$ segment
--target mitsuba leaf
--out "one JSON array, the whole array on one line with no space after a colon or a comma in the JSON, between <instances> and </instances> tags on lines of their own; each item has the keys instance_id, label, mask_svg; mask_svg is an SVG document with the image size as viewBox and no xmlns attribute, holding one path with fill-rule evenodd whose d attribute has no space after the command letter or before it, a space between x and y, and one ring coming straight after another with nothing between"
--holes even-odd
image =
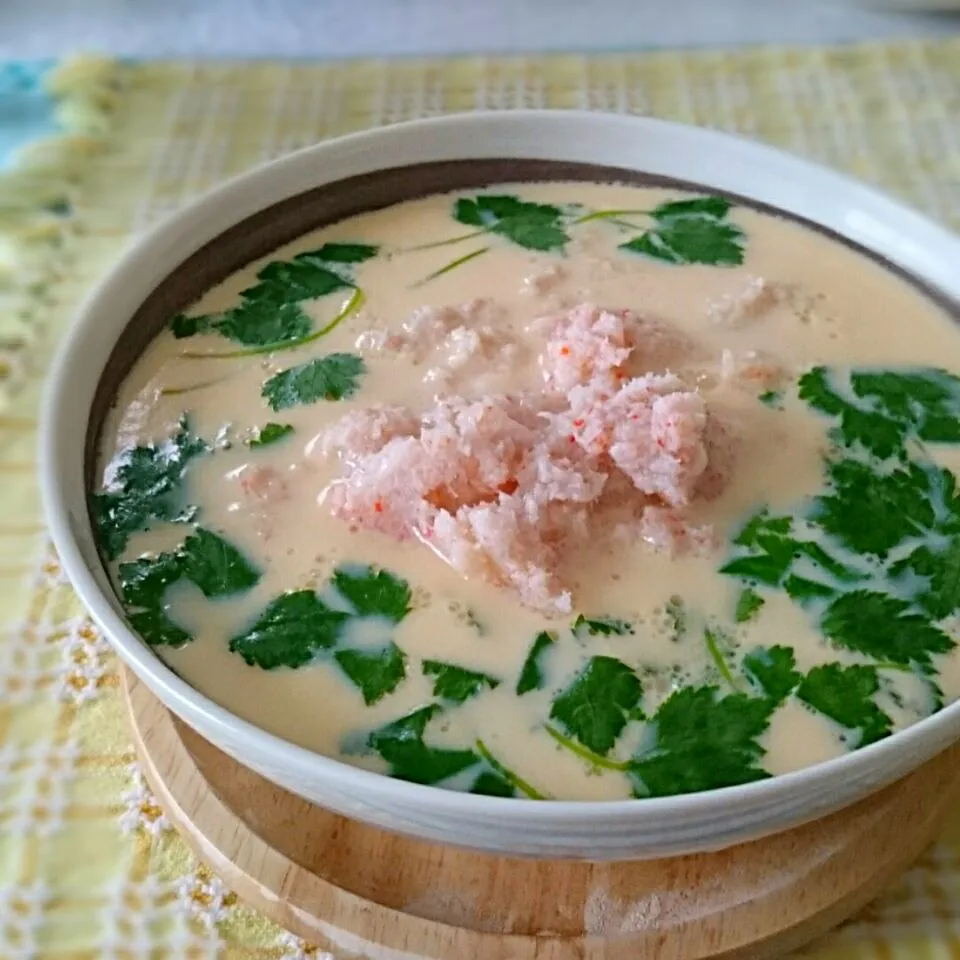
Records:
<instances>
[{"instance_id":1,"label":"mitsuba leaf","mask_svg":"<svg viewBox=\"0 0 960 960\"><path fill-rule=\"evenodd\" d=\"M798 698L844 727L860 732L859 747L865 746L889 735L892 730L892 721L876 704L873 698L880 688L876 667L860 665L845 666L834 663L813 668L802 681L797 691Z\"/></svg>"},{"instance_id":2,"label":"mitsuba leaf","mask_svg":"<svg viewBox=\"0 0 960 960\"><path fill-rule=\"evenodd\" d=\"M373 705L395 690L406 676L406 659L403 653L395 643L391 642L381 650L371 651L356 649L347 649L339 650L334 654L334 658L348 678L358 687L367 705Z\"/></svg>"},{"instance_id":3,"label":"mitsuba leaf","mask_svg":"<svg viewBox=\"0 0 960 960\"><path fill-rule=\"evenodd\" d=\"M442 662L437 660L428 659L421 662L424 675L433 678L433 694L441 699L459 704L480 693L483 688L494 689L500 684L500 680L482 672L472 671L456 665Z\"/></svg>"},{"instance_id":4,"label":"mitsuba leaf","mask_svg":"<svg viewBox=\"0 0 960 960\"><path fill-rule=\"evenodd\" d=\"M366 371L366 366L361 357L346 353L334 353L288 369L269 378L263 385L262 395L274 411L312 403L320 400L337 401L351 396L359 389L359 379Z\"/></svg>"},{"instance_id":5,"label":"mitsuba leaf","mask_svg":"<svg viewBox=\"0 0 960 960\"><path fill-rule=\"evenodd\" d=\"M543 657L547 650L556 640L556 635L548 631L542 631L537 635L523 664L516 686L517 696L544 687L545 679L541 662Z\"/></svg>"},{"instance_id":6,"label":"mitsuba leaf","mask_svg":"<svg viewBox=\"0 0 960 960\"><path fill-rule=\"evenodd\" d=\"M368 566L350 568L339 567L334 573L333 583L338 591L351 605L358 616L372 616L383 617L397 624L410 612L412 595L409 583L387 571Z\"/></svg>"},{"instance_id":7,"label":"mitsuba leaf","mask_svg":"<svg viewBox=\"0 0 960 960\"><path fill-rule=\"evenodd\" d=\"M642 693L641 684L633 670L616 658L605 656L595 656L589 660L586 666L567 688L555 698L549 715L589 749L603 757L610 751L626 725L631 714L639 705Z\"/></svg>"},{"instance_id":8,"label":"mitsuba leaf","mask_svg":"<svg viewBox=\"0 0 960 960\"><path fill-rule=\"evenodd\" d=\"M501 236L526 249L544 252L563 250L569 239L563 224L563 210L552 205L523 202L514 196L500 195L479 195L473 198L461 198L456 201L453 212L454 218L459 222Z\"/></svg>"}]
</instances>

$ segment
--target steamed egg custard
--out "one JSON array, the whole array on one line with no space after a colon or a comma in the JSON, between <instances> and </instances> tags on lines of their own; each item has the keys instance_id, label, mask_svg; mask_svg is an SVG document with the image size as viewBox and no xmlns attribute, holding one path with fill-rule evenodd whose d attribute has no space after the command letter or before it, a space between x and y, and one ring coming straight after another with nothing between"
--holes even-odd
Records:
<instances>
[{"instance_id":1,"label":"steamed egg custard","mask_svg":"<svg viewBox=\"0 0 960 960\"><path fill-rule=\"evenodd\" d=\"M132 629L189 684L236 714L296 744L393 777L455 790L536 800L649 798L720 788L783 774L864 747L933 714L960 696L960 494L960 337L950 316L916 289L854 249L809 228L714 196L618 184L520 183L412 200L320 228L236 272L170 321L133 366L104 425L91 512L99 545Z\"/></svg>"}]
</instances>

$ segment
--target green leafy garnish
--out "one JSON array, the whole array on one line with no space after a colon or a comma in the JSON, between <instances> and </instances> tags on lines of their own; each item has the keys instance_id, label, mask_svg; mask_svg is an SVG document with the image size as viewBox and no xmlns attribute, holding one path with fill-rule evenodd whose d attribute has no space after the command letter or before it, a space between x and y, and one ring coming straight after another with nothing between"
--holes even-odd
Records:
<instances>
[{"instance_id":1,"label":"green leafy garnish","mask_svg":"<svg viewBox=\"0 0 960 960\"><path fill-rule=\"evenodd\" d=\"M422 670L425 676L433 677L433 694L441 699L459 704L480 693L483 688L494 689L500 684L500 680L484 673L469 670L459 666L430 659L422 661Z\"/></svg>"},{"instance_id":2,"label":"green leafy garnish","mask_svg":"<svg viewBox=\"0 0 960 960\"><path fill-rule=\"evenodd\" d=\"M578 633L582 628L591 635L602 635L606 636L617 635L626 635L634 633L634 627L630 622L622 619L603 617L587 617L581 614L577 617L572 626L574 633Z\"/></svg>"},{"instance_id":3,"label":"green leafy garnish","mask_svg":"<svg viewBox=\"0 0 960 960\"><path fill-rule=\"evenodd\" d=\"M631 761L630 772L636 782L636 794L643 797L668 796L722 788L767 778L769 774L757 765L765 752L757 741L767 728L775 704L770 700L736 693L721 697L715 686L681 689L665 700L651 720L656 732L655 749Z\"/></svg>"},{"instance_id":4,"label":"green leafy garnish","mask_svg":"<svg viewBox=\"0 0 960 960\"><path fill-rule=\"evenodd\" d=\"M161 608L167 588L182 577L182 569L178 553L172 552L149 556L143 556L133 561L119 564L118 573L123 601L130 608Z\"/></svg>"},{"instance_id":5,"label":"green leafy garnish","mask_svg":"<svg viewBox=\"0 0 960 960\"><path fill-rule=\"evenodd\" d=\"M883 593L857 589L839 596L826 608L820 621L821 629L831 641L841 647L868 655L880 661L906 666L916 664L926 673L932 672L931 656L950 652L956 645L955 641L923 615L914 611L908 601Z\"/></svg>"},{"instance_id":6,"label":"green leafy garnish","mask_svg":"<svg viewBox=\"0 0 960 960\"><path fill-rule=\"evenodd\" d=\"M285 424L269 422L262 428L258 430L255 436L251 437L248 441L248 446L252 448L265 446L273 444L285 438L294 432L294 427L290 424Z\"/></svg>"},{"instance_id":7,"label":"green leafy garnish","mask_svg":"<svg viewBox=\"0 0 960 960\"><path fill-rule=\"evenodd\" d=\"M310 589L287 592L272 600L249 629L229 640L229 650L241 655L248 664L266 669L273 669L283 666L294 668L302 666L314 658L319 651L334 646L349 615L342 611L331 609Z\"/></svg>"},{"instance_id":8,"label":"green leafy garnish","mask_svg":"<svg viewBox=\"0 0 960 960\"><path fill-rule=\"evenodd\" d=\"M738 690L738 684L730 669L727 659L727 652L732 644L731 638L725 633L719 629L707 627L704 631L704 641L711 660L722 678L732 690Z\"/></svg>"},{"instance_id":9,"label":"green leafy garnish","mask_svg":"<svg viewBox=\"0 0 960 960\"><path fill-rule=\"evenodd\" d=\"M749 587L741 591L737 601L735 612L735 619L737 623L743 623L752 619L764 605L765 601L756 591Z\"/></svg>"},{"instance_id":10,"label":"green leafy garnish","mask_svg":"<svg viewBox=\"0 0 960 960\"><path fill-rule=\"evenodd\" d=\"M521 201L516 196L500 195L479 195L473 198L461 198L456 201L453 212L454 219L463 224L480 228L482 232L496 234L526 249L545 252L563 250L569 239L563 225L563 211L555 206Z\"/></svg>"},{"instance_id":11,"label":"green leafy garnish","mask_svg":"<svg viewBox=\"0 0 960 960\"><path fill-rule=\"evenodd\" d=\"M116 559L123 551L133 534L148 529L153 521L172 521L182 518L181 485L189 462L210 448L190 431L187 419L182 417L176 435L163 443L140 446L121 452L111 464L112 475L103 492L92 495L91 510L100 548L108 560Z\"/></svg>"},{"instance_id":12,"label":"green leafy garnish","mask_svg":"<svg viewBox=\"0 0 960 960\"><path fill-rule=\"evenodd\" d=\"M796 688L803 676L796 668L795 656L793 650L784 646L775 646L771 648L757 647L743 658L743 667L748 676L766 697L776 703L783 702Z\"/></svg>"},{"instance_id":13,"label":"green leafy garnish","mask_svg":"<svg viewBox=\"0 0 960 960\"><path fill-rule=\"evenodd\" d=\"M774 408L779 408L783 396L781 391L768 390L762 393L758 396L758 400L765 405Z\"/></svg>"},{"instance_id":14,"label":"green leafy garnish","mask_svg":"<svg viewBox=\"0 0 960 960\"><path fill-rule=\"evenodd\" d=\"M367 261L378 253L378 248L362 244L345 244L329 243L317 250L298 254L290 261L274 261L263 267L257 274L257 283L241 292L240 305L219 315L175 316L171 322L172 333L179 339L214 331L229 339L249 347L266 347L291 343L307 339L311 332L312 322L300 306L302 302L320 298L340 290L355 288L349 266ZM335 264L339 269L330 269Z\"/></svg>"},{"instance_id":15,"label":"green leafy garnish","mask_svg":"<svg viewBox=\"0 0 960 960\"><path fill-rule=\"evenodd\" d=\"M931 617L937 620L945 618L960 608L960 537L955 537L939 547L920 546L899 562L891 567L891 573L896 576L909 571L914 575L927 579L927 586L914 595L914 601Z\"/></svg>"},{"instance_id":16,"label":"green leafy garnish","mask_svg":"<svg viewBox=\"0 0 960 960\"><path fill-rule=\"evenodd\" d=\"M333 584L342 597L348 601L357 615L383 617L394 623L399 623L411 610L411 589L406 581L384 570L366 566L338 568L333 575Z\"/></svg>"},{"instance_id":17,"label":"green leafy garnish","mask_svg":"<svg viewBox=\"0 0 960 960\"><path fill-rule=\"evenodd\" d=\"M411 782L430 785L438 783L461 772L478 763L481 759L471 750L455 750L435 748L426 745L423 738L429 721L444 711L439 705L431 704L415 711L369 734L368 743L390 766L390 775Z\"/></svg>"},{"instance_id":18,"label":"green leafy garnish","mask_svg":"<svg viewBox=\"0 0 960 960\"><path fill-rule=\"evenodd\" d=\"M262 389L262 395L274 411L315 402L319 400L336 401L352 396L359 387L358 380L366 371L366 365L360 356L346 353L334 353L291 368L275 375L265 382Z\"/></svg>"},{"instance_id":19,"label":"green leafy garnish","mask_svg":"<svg viewBox=\"0 0 960 960\"><path fill-rule=\"evenodd\" d=\"M549 631L542 631L536 637L525 660L518 679L516 690L517 695L522 695L526 693L543 687L545 682L541 661L546 651L556 640L555 634Z\"/></svg>"},{"instance_id":20,"label":"green leafy garnish","mask_svg":"<svg viewBox=\"0 0 960 960\"><path fill-rule=\"evenodd\" d=\"M193 640L191 635L171 621L163 610L156 608L142 610L128 611L126 615L131 627L151 646L164 646L180 647Z\"/></svg>"},{"instance_id":21,"label":"green leafy garnish","mask_svg":"<svg viewBox=\"0 0 960 960\"><path fill-rule=\"evenodd\" d=\"M627 665L612 657L597 656L590 659L586 666L567 688L557 696L551 707L550 718L557 721L590 750L604 757L609 752L641 701L642 689L639 679Z\"/></svg>"},{"instance_id":22,"label":"green leafy garnish","mask_svg":"<svg viewBox=\"0 0 960 960\"><path fill-rule=\"evenodd\" d=\"M182 575L193 582L207 598L212 598L231 595L249 589L259 581L260 575L239 550L218 535L198 527L195 533L187 538L178 552L178 558Z\"/></svg>"},{"instance_id":23,"label":"green leafy garnish","mask_svg":"<svg viewBox=\"0 0 960 960\"><path fill-rule=\"evenodd\" d=\"M395 690L406 676L406 659L403 653L392 641L380 651L371 651L352 649L338 650L333 657L346 675L360 690L366 705L373 705Z\"/></svg>"},{"instance_id":24,"label":"green leafy garnish","mask_svg":"<svg viewBox=\"0 0 960 960\"><path fill-rule=\"evenodd\" d=\"M656 227L625 243L619 248L674 264L703 264L717 266L738 266L744 262L744 232L728 218L730 203L719 197L704 197L690 200L665 203L654 209L649 215L656 221Z\"/></svg>"},{"instance_id":25,"label":"green leafy garnish","mask_svg":"<svg viewBox=\"0 0 960 960\"><path fill-rule=\"evenodd\" d=\"M506 778L488 770L481 772L471 787L469 792L473 794L495 797L512 798L516 796L517 792L513 785Z\"/></svg>"},{"instance_id":26,"label":"green leafy garnish","mask_svg":"<svg viewBox=\"0 0 960 960\"><path fill-rule=\"evenodd\" d=\"M860 732L859 748L888 736L892 729L892 721L876 704L873 698L880 688L876 667L862 665L844 666L834 663L813 668L803 680L797 691L798 698L846 728Z\"/></svg>"}]
</instances>

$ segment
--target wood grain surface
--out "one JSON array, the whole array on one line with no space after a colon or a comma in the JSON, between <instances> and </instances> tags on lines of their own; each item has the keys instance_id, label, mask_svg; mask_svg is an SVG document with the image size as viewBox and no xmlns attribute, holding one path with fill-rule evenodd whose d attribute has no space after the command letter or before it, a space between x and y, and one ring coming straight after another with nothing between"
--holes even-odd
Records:
<instances>
[{"instance_id":1,"label":"wood grain surface","mask_svg":"<svg viewBox=\"0 0 960 960\"><path fill-rule=\"evenodd\" d=\"M241 898L296 934L346 960L692 960L727 958L758 960L781 955L825 933L869 902L931 842L960 788L960 744L931 761L909 777L848 809L787 832L719 852L657 861L598 863L503 858L390 834L328 812L282 790L227 757L173 717L131 673L125 671L124 684L132 730L143 771L167 815L193 849Z\"/></svg>"}]
</instances>

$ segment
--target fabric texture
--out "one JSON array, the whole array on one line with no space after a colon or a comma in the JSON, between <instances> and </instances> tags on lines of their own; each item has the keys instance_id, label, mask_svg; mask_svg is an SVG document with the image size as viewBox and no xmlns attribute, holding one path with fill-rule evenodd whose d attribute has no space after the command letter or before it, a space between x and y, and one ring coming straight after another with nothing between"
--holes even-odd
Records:
<instances>
[{"instance_id":1,"label":"fabric texture","mask_svg":"<svg viewBox=\"0 0 960 960\"><path fill-rule=\"evenodd\" d=\"M940 219L960 228L960 40L820 49L757 49L739 52L385 62L223 64L198 62L124 65L89 59L57 66L44 81L59 104L60 135L25 152L18 167L0 175L0 614L5 624L0 641L0 959L5 960L272 958L330 960L330 955L285 933L249 909L196 861L173 832L137 771L120 700L117 661L74 597L45 535L35 479L36 407L50 357L80 297L111 265L128 239L214 183L278 154L348 131L458 110L567 107L639 113L712 126L759 139L845 170L892 192ZM960 810L936 846L870 908L803 955L821 960L960 959Z\"/></svg>"}]
</instances>

